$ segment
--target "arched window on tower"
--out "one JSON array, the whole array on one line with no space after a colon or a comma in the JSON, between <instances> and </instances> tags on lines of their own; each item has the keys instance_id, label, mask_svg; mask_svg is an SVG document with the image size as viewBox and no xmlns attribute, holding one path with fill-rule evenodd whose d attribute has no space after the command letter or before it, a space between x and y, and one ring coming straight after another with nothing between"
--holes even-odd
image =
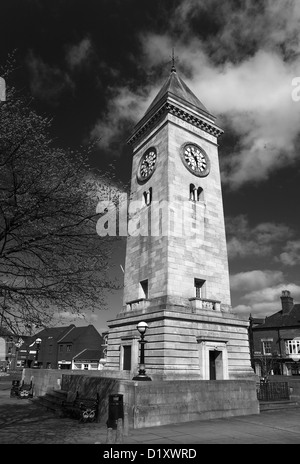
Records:
<instances>
[{"instance_id":1,"label":"arched window on tower","mask_svg":"<svg viewBox=\"0 0 300 464\"><path fill-rule=\"evenodd\" d=\"M189 199L192 201L196 201L196 188L194 184L190 184L190 194Z\"/></svg>"},{"instance_id":2,"label":"arched window on tower","mask_svg":"<svg viewBox=\"0 0 300 464\"><path fill-rule=\"evenodd\" d=\"M152 200L152 188L151 186L148 190L143 193L144 200L144 204L147 206L149 206L151 204Z\"/></svg>"},{"instance_id":3,"label":"arched window on tower","mask_svg":"<svg viewBox=\"0 0 300 464\"><path fill-rule=\"evenodd\" d=\"M197 190L197 201L204 201L204 192L202 188L200 186Z\"/></svg>"}]
</instances>

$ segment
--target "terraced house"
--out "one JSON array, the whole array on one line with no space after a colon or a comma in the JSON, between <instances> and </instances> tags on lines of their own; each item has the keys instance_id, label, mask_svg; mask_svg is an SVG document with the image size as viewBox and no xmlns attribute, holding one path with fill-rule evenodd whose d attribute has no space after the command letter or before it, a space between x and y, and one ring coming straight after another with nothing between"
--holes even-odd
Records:
<instances>
[{"instance_id":1,"label":"terraced house","mask_svg":"<svg viewBox=\"0 0 300 464\"><path fill-rule=\"evenodd\" d=\"M83 369L87 370L94 369L100 369L102 365L99 361L104 358L103 352L104 342L102 335L96 329L93 325L77 327L72 323L70 326L47 328L39 332L29 339L29 341L21 347L20 352L21 365L31 367L61 369ZM78 358L78 362L74 361Z\"/></svg>"},{"instance_id":2,"label":"terraced house","mask_svg":"<svg viewBox=\"0 0 300 464\"><path fill-rule=\"evenodd\" d=\"M257 374L261 376L270 375L277 375L300 376L300 304L294 304L293 298L288 290L283 290L281 297L281 309L270 316L260 320L250 317L250 328L249 333L252 364Z\"/></svg>"}]
</instances>

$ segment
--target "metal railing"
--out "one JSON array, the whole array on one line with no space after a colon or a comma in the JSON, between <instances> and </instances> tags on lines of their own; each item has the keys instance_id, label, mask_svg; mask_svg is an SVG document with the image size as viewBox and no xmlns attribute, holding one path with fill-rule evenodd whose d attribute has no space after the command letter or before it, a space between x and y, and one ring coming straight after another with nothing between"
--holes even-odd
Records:
<instances>
[{"instance_id":1,"label":"metal railing","mask_svg":"<svg viewBox=\"0 0 300 464\"><path fill-rule=\"evenodd\" d=\"M289 387L288 382L261 382L257 387L257 397L259 401L273 401L290 400L290 391Z\"/></svg>"}]
</instances>

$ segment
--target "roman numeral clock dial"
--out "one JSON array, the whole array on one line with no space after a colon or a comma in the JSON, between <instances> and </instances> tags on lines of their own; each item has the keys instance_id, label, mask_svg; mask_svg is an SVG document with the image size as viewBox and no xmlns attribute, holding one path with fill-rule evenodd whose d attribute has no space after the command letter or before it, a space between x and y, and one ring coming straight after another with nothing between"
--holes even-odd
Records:
<instances>
[{"instance_id":1,"label":"roman numeral clock dial","mask_svg":"<svg viewBox=\"0 0 300 464\"><path fill-rule=\"evenodd\" d=\"M157 153L155 148L151 147L144 153L140 161L137 174L138 180L141 182L146 182L152 175L155 169L156 165L157 157Z\"/></svg>"},{"instance_id":2,"label":"roman numeral clock dial","mask_svg":"<svg viewBox=\"0 0 300 464\"><path fill-rule=\"evenodd\" d=\"M197 144L187 143L182 147L181 152L181 156L183 163L187 169L195 175L199 177L204 177L208 175L210 170L210 162L208 156L205 151L196 145Z\"/></svg>"}]
</instances>

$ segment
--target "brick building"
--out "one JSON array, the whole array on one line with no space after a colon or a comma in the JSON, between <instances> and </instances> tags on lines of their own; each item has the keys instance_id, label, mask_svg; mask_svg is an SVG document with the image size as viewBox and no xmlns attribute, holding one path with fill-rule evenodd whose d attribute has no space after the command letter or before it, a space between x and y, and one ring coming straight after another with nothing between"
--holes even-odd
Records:
<instances>
[{"instance_id":1,"label":"brick building","mask_svg":"<svg viewBox=\"0 0 300 464\"><path fill-rule=\"evenodd\" d=\"M47 328L37 333L25 344L20 348L19 357L22 366L59 369L71 369L74 365L73 361L78 355L86 350L98 351L96 358L99 357L98 362L103 356L103 338L93 325L77 327L72 323L70 326ZM85 355L85 364L88 364L88 369L92 368L91 363L95 364L95 359L89 360ZM36 342L40 339L40 343Z\"/></svg>"},{"instance_id":2,"label":"brick building","mask_svg":"<svg viewBox=\"0 0 300 464\"><path fill-rule=\"evenodd\" d=\"M253 367L258 375L263 376L271 374L280 375L300 375L300 304L294 304L294 301L289 291L283 290L281 297L281 309L263 320L250 317L250 322L249 335L251 358Z\"/></svg>"}]
</instances>

